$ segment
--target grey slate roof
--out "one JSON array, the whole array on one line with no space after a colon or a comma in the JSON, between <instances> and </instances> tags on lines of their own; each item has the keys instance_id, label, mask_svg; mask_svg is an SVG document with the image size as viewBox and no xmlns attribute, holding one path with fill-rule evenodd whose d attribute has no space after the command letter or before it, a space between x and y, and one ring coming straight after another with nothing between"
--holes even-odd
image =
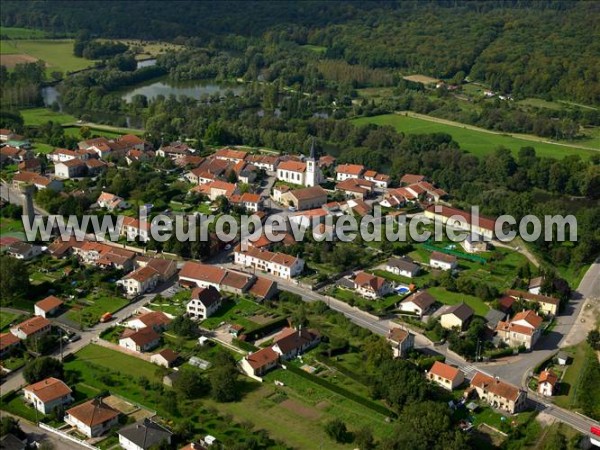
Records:
<instances>
[{"instance_id":1,"label":"grey slate roof","mask_svg":"<svg viewBox=\"0 0 600 450\"><path fill-rule=\"evenodd\" d=\"M169 430L147 418L142 421L135 423L118 431L118 434L124 437L138 446L146 450L153 446L169 440L172 434Z\"/></svg>"}]
</instances>

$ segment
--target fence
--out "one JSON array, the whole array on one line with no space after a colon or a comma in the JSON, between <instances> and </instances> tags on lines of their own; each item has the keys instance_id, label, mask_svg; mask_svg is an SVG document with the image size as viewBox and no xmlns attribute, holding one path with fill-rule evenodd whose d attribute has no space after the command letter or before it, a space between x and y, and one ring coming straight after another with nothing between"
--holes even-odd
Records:
<instances>
[{"instance_id":1,"label":"fence","mask_svg":"<svg viewBox=\"0 0 600 450\"><path fill-rule=\"evenodd\" d=\"M422 245L425 249L455 256L458 258L464 259L483 264L487 263L487 259L480 256L472 255L468 254L458 251L446 248L440 247L435 246L427 242Z\"/></svg>"},{"instance_id":2,"label":"fence","mask_svg":"<svg viewBox=\"0 0 600 450\"><path fill-rule=\"evenodd\" d=\"M62 431L40 422L38 425L40 428L62 437L66 439L76 443L91 450L99 450L98 448L76 437Z\"/></svg>"}]
</instances>

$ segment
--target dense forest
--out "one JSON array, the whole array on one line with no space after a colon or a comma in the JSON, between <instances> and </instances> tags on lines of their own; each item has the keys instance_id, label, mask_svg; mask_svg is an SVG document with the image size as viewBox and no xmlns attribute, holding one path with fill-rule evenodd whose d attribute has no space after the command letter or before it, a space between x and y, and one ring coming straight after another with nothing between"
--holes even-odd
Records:
<instances>
[{"instance_id":1,"label":"dense forest","mask_svg":"<svg viewBox=\"0 0 600 450\"><path fill-rule=\"evenodd\" d=\"M538 2L506 1L473 2L441 0L437 1L363 2L170 2L171 7L165 9L164 2L150 1L105 3L97 1L3 2L2 25L40 28L56 33L75 32L84 29L96 36L118 38L163 39L195 46L218 48L241 52L253 46L258 40L274 45L317 46L324 49L323 59L357 67L357 71L383 69L389 76L378 76L378 80L391 80L390 75L401 73L418 73L459 82L466 78L487 83L495 90L522 98L530 96L566 99L591 104L600 104L600 46L595 29L600 6L597 2L542 1ZM91 48L90 53L105 49Z\"/></svg>"}]
</instances>

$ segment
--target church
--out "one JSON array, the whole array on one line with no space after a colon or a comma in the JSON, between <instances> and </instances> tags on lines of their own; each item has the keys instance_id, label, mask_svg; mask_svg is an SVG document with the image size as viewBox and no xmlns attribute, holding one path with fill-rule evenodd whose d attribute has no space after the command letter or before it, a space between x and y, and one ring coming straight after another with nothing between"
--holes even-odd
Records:
<instances>
[{"instance_id":1,"label":"church","mask_svg":"<svg viewBox=\"0 0 600 450\"><path fill-rule=\"evenodd\" d=\"M310 156L303 161L285 161L280 163L277 168L276 174L277 180L292 184L310 187L319 185L323 180L323 176L321 171L316 162L314 146L314 140L311 149Z\"/></svg>"}]
</instances>

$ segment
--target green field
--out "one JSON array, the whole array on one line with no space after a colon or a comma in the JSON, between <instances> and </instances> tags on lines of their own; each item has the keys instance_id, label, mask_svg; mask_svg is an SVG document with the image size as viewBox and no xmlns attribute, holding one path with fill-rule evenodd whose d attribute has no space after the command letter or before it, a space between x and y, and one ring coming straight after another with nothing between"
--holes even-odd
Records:
<instances>
[{"instance_id":1,"label":"green field","mask_svg":"<svg viewBox=\"0 0 600 450\"><path fill-rule=\"evenodd\" d=\"M32 29L26 28L12 27L8 27L0 26L0 35L3 39L5 37L9 39L39 39L44 38L49 36L45 31L41 30Z\"/></svg>"},{"instance_id":2,"label":"green field","mask_svg":"<svg viewBox=\"0 0 600 450\"><path fill-rule=\"evenodd\" d=\"M447 305L455 305L464 302L474 310L475 314L483 317L490 309L488 305L482 300L476 297L460 293L447 291L446 289L439 287L431 287L427 291L438 300Z\"/></svg>"},{"instance_id":3,"label":"green field","mask_svg":"<svg viewBox=\"0 0 600 450\"><path fill-rule=\"evenodd\" d=\"M15 40L17 41L4 40L0 41L0 54L5 55L25 55L45 61L47 66L47 72L50 73L54 71L65 72L78 71L93 66L94 61L87 60L73 55L73 40L69 39L54 40L46 39L36 39L34 40Z\"/></svg>"},{"instance_id":4,"label":"green field","mask_svg":"<svg viewBox=\"0 0 600 450\"><path fill-rule=\"evenodd\" d=\"M90 364L100 366L110 370L117 370L124 375L136 378L142 376L154 381L160 381L160 377L157 375L156 366L140 359L117 351L96 345L90 344L75 353L74 358L65 364L67 370L75 370L81 373L83 378L85 379L94 377L94 369L90 368Z\"/></svg>"},{"instance_id":5,"label":"green field","mask_svg":"<svg viewBox=\"0 0 600 450\"><path fill-rule=\"evenodd\" d=\"M599 153L591 149L585 149L562 145L530 140L469 128L460 124L453 125L439 122L435 119L431 120L398 114L387 114L378 116L359 118L352 121L356 124L361 125L372 123L379 125L386 125L393 126L397 131L409 134L446 133L452 135L453 139L458 142L461 148L478 156L484 156L494 152L497 147L503 146L509 149L516 155L519 149L526 146L531 146L535 148L538 156L561 158L570 155L576 154L586 158Z\"/></svg>"},{"instance_id":6,"label":"green field","mask_svg":"<svg viewBox=\"0 0 600 450\"><path fill-rule=\"evenodd\" d=\"M61 124L74 123L78 120L74 116L64 113L56 112L46 108L31 108L19 110L24 119L25 125L38 126L46 123L49 121L57 122Z\"/></svg>"},{"instance_id":7,"label":"green field","mask_svg":"<svg viewBox=\"0 0 600 450\"><path fill-rule=\"evenodd\" d=\"M74 322L79 323L81 322L90 326L98 322L100 318L104 313L109 312L113 313L128 304L127 300L121 297L103 296L96 296L88 297L85 301L91 303L87 305L78 305L72 309L67 313L67 317Z\"/></svg>"}]
</instances>

